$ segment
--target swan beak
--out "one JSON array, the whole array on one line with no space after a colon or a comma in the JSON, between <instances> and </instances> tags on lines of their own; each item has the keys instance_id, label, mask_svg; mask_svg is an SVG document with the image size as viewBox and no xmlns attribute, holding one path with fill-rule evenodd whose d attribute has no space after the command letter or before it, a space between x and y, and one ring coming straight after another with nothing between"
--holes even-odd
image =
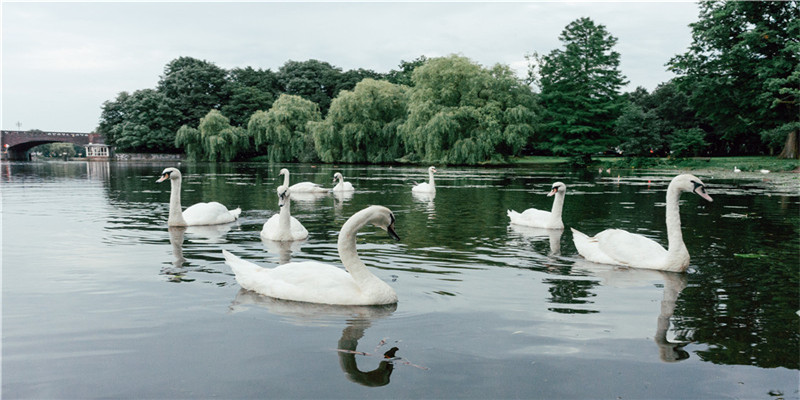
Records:
<instances>
[{"instance_id":1,"label":"swan beak","mask_svg":"<svg viewBox=\"0 0 800 400\"><path fill-rule=\"evenodd\" d=\"M401 240L399 236L397 234L394 229L394 223L393 223L388 226L387 227L387 231L392 238L398 241Z\"/></svg>"},{"instance_id":2,"label":"swan beak","mask_svg":"<svg viewBox=\"0 0 800 400\"><path fill-rule=\"evenodd\" d=\"M558 192L558 188L554 188L546 195L549 197L553 196L554 195Z\"/></svg>"},{"instance_id":3,"label":"swan beak","mask_svg":"<svg viewBox=\"0 0 800 400\"><path fill-rule=\"evenodd\" d=\"M703 189L699 189L701 190L696 191L697 194L704 199L710 202L713 202L713 200Z\"/></svg>"},{"instance_id":4,"label":"swan beak","mask_svg":"<svg viewBox=\"0 0 800 400\"><path fill-rule=\"evenodd\" d=\"M169 174L164 174L155 182L158 183L163 182L165 180L169 178Z\"/></svg>"}]
</instances>

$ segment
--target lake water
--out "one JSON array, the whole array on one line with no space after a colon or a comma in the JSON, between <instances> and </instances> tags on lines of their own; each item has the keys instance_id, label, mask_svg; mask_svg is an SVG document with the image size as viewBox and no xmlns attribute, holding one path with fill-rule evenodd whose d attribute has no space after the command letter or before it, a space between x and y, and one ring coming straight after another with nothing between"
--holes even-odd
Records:
<instances>
[{"instance_id":1,"label":"lake water","mask_svg":"<svg viewBox=\"0 0 800 400\"><path fill-rule=\"evenodd\" d=\"M166 163L41 162L0 164L2 199L2 393L5 398L772 398L798 398L799 357L800 197L797 174L767 176L696 173L706 184L713 204L687 192L680 203L684 238L692 258L688 274L675 274L614 268L585 262L575 251L570 226L589 234L611 227L627 229L666 243L664 215L666 185L677 172L617 171L589 176L559 169L536 167L482 169L439 166L435 198L412 197L412 182L427 179L425 168L246 164L183 164L183 206L213 200L244 209L239 222L214 229L166 229L170 185L154 183ZM241 290L221 254L222 248L269 268L289 260L319 260L340 265L336 249L337 232L348 216L372 203L387 206L395 213L399 243L377 228L365 228L359 236L359 252L370 270L396 290L400 303L389 307L337 307L278 301ZM261 226L278 209L275 188L283 181L276 175L282 166L292 170L292 182L313 181L330 188L333 172L340 171L358 189L352 197L293 198L291 212L311 232L307 241L279 250L260 241ZM510 228L506 209L551 208L552 198L544 196L555 180L567 183L563 234ZM377 356L395 346L401 359L390 364Z\"/></svg>"}]
</instances>

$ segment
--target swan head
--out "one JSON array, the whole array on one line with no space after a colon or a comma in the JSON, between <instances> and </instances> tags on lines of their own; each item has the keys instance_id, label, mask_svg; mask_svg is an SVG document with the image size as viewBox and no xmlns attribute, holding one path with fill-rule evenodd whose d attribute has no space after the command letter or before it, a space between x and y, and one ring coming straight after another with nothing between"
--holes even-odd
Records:
<instances>
[{"instance_id":1,"label":"swan head","mask_svg":"<svg viewBox=\"0 0 800 400\"><path fill-rule=\"evenodd\" d=\"M706 192L704 183L697 177L691 174L684 174L674 177L669 186L670 188L674 187L683 192L691 192L696 194L707 201L712 202L713 200Z\"/></svg>"},{"instance_id":2,"label":"swan head","mask_svg":"<svg viewBox=\"0 0 800 400\"><path fill-rule=\"evenodd\" d=\"M289 173L288 169L284 168L283 168L279 171L279 175L288 175Z\"/></svg>"},{"instance_id":3,"label":"swan head","mask_svg":"<svg viewBox=\"0 0 800 400\"><path fill-rule=\"evenodd\" d=\"M430 166L428 169L429 174L430 173L434 173L437 172L435 167L434 166Z\"/></svg>"},{"instance_id":4,"label":"swan head","mask_svg":"<svg viewBox=\"0 0 800 400\"><path fill-rule=\"evenodd\" d=\"M560 182L554 182L551 189L547 195L549 197L554 195L558 193L564 194L566 190L566 186L564 183Z\"/></svg>"},{"instance_id":5,"label":"swan head","mask_svg":"<svg viewBox=\"0 0 800 400\"><path fill-rule=\"evenodd\" d=\"M336 172L333 176L333 182L336 182L337 179L343 179L343 177L341 173L340 172Z\"/></svg>"},{"instance_id":6,"label":"swan head","mask_svg":"<svg viewBox=\"0 0 800 400\"><path fill-rule=\"evenodd\" d=\"M277 192L279 199L279 207L283 207L287 202L290 196L290 191L288 187L283 185L282 185L277 188Z\"/></svg>"},{"instance_id":7,"label":"swan head","mask_svg":"<svg viewBox=\"0 0 800 400\"><path fill-rule=\"evenodd\" d=\"M371 224L382 229L386 230L391 237L396 240L400 240L400 238L395 231L394 226L396 220L392 212L388 208L381 206L371 206L364 210L369 213L370 217L367 223Z\"/></svg>"},{"instance_id":8,"label":"swan head","mask_svg":"<svg viewBox=\"0 0 800 400\"><path fill-rule=\"evenodd\" d=\"M159 183L162 182L168 179L180 179L181 175L180 171L176 168L172 167L168 167L162 171L160 178L155 182Z\"/></svg>"}]
</instances>

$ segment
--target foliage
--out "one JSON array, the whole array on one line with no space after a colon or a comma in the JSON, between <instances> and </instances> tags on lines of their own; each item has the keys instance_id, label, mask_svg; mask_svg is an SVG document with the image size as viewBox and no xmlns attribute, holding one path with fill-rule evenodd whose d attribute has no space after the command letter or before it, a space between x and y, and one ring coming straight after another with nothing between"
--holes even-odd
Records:
<instances>
[{"instance_id":1,"label":"foliage","mask_svg":"<svg viewBox=\"0 0 800 400\"><path fill-rule=\"evenodd\" d=\"M400 70L392 70L387 74L386 78L389 82L400 85L410 86L414 85L412 78L412 75L415 69L425 64L428 60L426 56L423 55L411 61L400 60L399 66Z\"/></svg>"},{"instance_id":2,"label":"foliage","mask_svg":"<svg viewBox=\"0 0 800 400\"><path fill-rule=\"evenodd\" d=\"M342 70L322 61L312 59L304 62L288 61L279 69L277 76L284 93L301 97L317 104L322 116L326 115L333 98L337 95L340 87Z\"/></svg>"},{"instance_id":3,"label":"foliage","mask_svg":"<svg viewBox=\"0 0 800 400\"><path fill-rule=\"evenodd\" d=\"M405 118L407 103L407 87L383 81L365 79L355 86L354 91L344 91L333 101L330 111L323 122L314 124L313 132L316 151L323 162L371 163L390 163L403 155L403 144L396 129Z\"/></svg>"},{"instance_id":4,"label":"foliage","mask_svg":"<svg viewBox=\"0 0 800 400\"><path fill-rule=\"evenodd\" d=\"M169 100L161 93L152 89L143 89L130 94L126 92L120 93L115 101L108 101L103 104L101 115L101 122L98 128L98 132L104 135L108 144L116 147L118 151L142 151L159 153L174 151L173 143L175 139L175 130L171 127L180 116L176 110L169 106Z\"/></svg>"},{"instance_id":5,"label":"foliage","mask_svg":"<svg viewBox=\"0 0 800 400\"><path fill-rule=\"evenodd\" d=\"M667 66L679 75L677 82L682 89L690 94L690 105L714 126L712 142L722 142L723 146L717 146L715 154L738 153L751 154L763 151L760 133L800 119L797 85L790 76L800 63L800 9L796 1L778 2L732 2L712 1L699 3L700 11L699 20L691 25L693 41L688 51L671 59Z\"/></svg>"},{"instance_id":6,"label":"foliage","mask_svg":"<svg viewBox=\"0 0 800 400\"><path fill-rule=\"evenodd\" d=\"M79 154L79 152L76 148L77 146L71 143L48 143L41 145L37 146L32 149L31 148L31 152L37 152L41 153L43 157L74 157ZM83 153L81 150L80 153Z\"/></svg>"},{"instance_id":7,"label":"foliage","mask_svg":"<svg viewBox=\"0 0 800 400\"><path fill-rule=\"evenodd\" d=\"M464 57L454 55L447 57L432 59L414 71L408 114L406 121L398 128L405 144L409 159L451 164L475 164L496 158L518 155L533 134L535 122L535 99L528 87L521 82L507 66L497 65L490 69L483 68Z\"/></svg>"},{"instance_id":8,"label":"foliage","mask_svg":"<svg viewBox=\"0 0 800 400\"><path fill-rule=\"evenodd\" d=\"M550 149L557 155L569 154L582 159L585 164L594 153L603 152L615 146L618 141L612 134L615 120L620 114L622 104L619 88L626 83L619 69L620 54L612 49L618 43L616 38L606 31L605 26L596 24L589 18L581 18L569 24L559 37L564 46L563 50L557 49L542 57L540 68L541 99L544 109L542 126Z\"/></svg>"},{"instance_id":9,"label":"foliage","mask_svg":"<svg viewBox=\"0 0 800 400\"><path fill-rule=\"evenodd\" d=\"M275 102L270 110L266 112L261 111L253 114L248 124L248 132L255 140L255 144L261 153L265 147L269 162L304 162L315 161L317 157L314 147L314 140L309 128L309 122L321 122L319 107L313 102L294 95L282 94Z\"/></svg>"},{"instance_id":10,"label":"foliage","mask_svg":"<svg viewBox=\"0 0 800 400\"><path fill-rule=\"evenodd\" d=\"M233 125L242 126L246 125L253 113L259 110L268 110L275 99L279 96L280 92L276 74L268 69L264 70L248 68L235 68L228 73L225 91L229 101L221 107L222 113L230 118Z\"/></svg>"},{"instance_id":11,"label":"foliage","mask_svg":"<svg viewBox=\"0 0 800 400\"><path fill-rule=\"evenodd\" d=\"M185 125L179 129L175 141L176 147L183 147L188 157L193 160L215 161L230 161L235 159L238 153L248 147L249 141L246 130L239 127L231 126L230 120L217 110L211 110L201 119L198 130Z\"/></svg>"},{"instance_id":12,"label":"foliage","mask_svg":"<svg viewBox=\"0 0 800 400\"><path fill-rule=\"evenodd\" d=\"M159 93L166 97L168 106L177 112L180 117L171 122L169 127L173 133L181 126L185 125L196 126L203 117L207 114L210 109L220 109L226 100L224 89L226 82L226 71L210 62L189 57L180 57L167 64L164 70L164 74L159 81L157 89Z\"/></svg>"},{"instance_id":13,"label":"foliage","mask_svg":"<svg viewBox=\"0 0 800 400\"><path fill-rule=\"evenodd\" d=\"M618 148L626 155L643 156L663 153L665 145L664 136L661 135L661 124L654 110L645 111L641 106L633 103L629 103L623 108L622 113L616 122L614 129L614 133L621 142Z\"/></svg>"},{"instance_id":14,"label":"foliage","mask_svg":"<svg viewBox=\"0 0 800 400\"><path fill-rule=\"evenodd\" d=\"M705 132L698 128L676 130L672 136L672 140L670 144L672 150L672 154L677 157L697 156L708 145L705 141Z\"/></svg>"}]
</instances>

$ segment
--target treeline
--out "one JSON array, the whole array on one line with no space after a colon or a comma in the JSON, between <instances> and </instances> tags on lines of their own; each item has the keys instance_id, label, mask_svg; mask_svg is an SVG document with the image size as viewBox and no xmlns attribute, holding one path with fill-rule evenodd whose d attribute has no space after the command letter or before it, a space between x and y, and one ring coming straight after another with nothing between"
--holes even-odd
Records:
<instances>
[{"instance_id":1,"label":"treeline","mask_svg":"<svg viewBox=\"0 0 800 400\"><path fill-rule=\"evenodd\" d=\"M658 86L652 93L640 87L627 94L619 90L627 83L619 68L620 54L614 50L617 40L604 26L584 17L569 24L559 37L564 47L544 55L530 54L528 77L520 80L507 65L483 67L460 55L400 62L398 69L383 73L363 69L346 71L319 60L289 61L276 71L247 68L222 69L210 62L183 56L167 64L156 88L120 93L115 100L104 103L98 131L119 151L184 152L194 160L224 161L255 158L273 162L336 162L359 163L429 162L448 164L474 164L526 154L570 155L576 163L587 163L593 154L610 153L632 156L748 155L781 153L784 157L797 158L800 121L800 7L794 2L701 2L699 21L691 25L693 42L685 54L675 56L665 65L679 76Z\"/></svg>"}]
</instances>

